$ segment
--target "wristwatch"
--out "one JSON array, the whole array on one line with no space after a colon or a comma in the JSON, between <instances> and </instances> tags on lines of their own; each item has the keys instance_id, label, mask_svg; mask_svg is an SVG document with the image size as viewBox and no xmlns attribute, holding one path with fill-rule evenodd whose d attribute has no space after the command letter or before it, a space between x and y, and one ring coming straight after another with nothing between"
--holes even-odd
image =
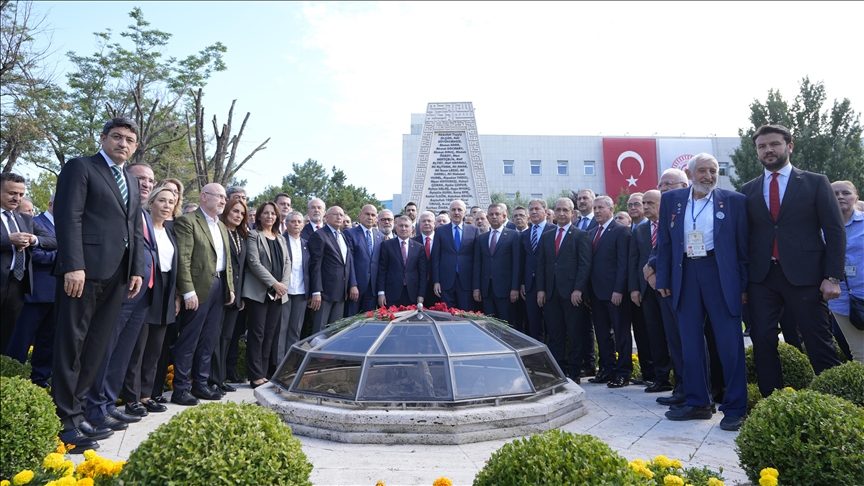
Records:
<instances>
[{"instance_id":1,"label":"wristwatch","mask_svg":"<svg viewBox=\"0 0 864 486\"><path fill-rule=\"evenodd\" d=\"M840 281L840 279L833 277L826 277L827 280L832 283L835 284L839 285Z\"/></svg>"}]
</instances>

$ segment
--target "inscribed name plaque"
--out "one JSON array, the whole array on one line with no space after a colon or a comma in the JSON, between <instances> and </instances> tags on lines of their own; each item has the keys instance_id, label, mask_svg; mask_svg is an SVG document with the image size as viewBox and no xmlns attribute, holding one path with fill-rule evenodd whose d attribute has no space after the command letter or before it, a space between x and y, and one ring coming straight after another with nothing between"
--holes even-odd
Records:
<instances>
[{"instance_id":1,"label":"inscribed name plaque","mask_svg":"<svg viewBox=\"0 0 864 486\"><path fill-rule=\"evenodd\" d=\"M491 203L472 103L468 102L452 103L428 103L426 111L414 179L409 200L416 202L420 208L428 209L436 212L448 209L450 202L458 198L465 202L467 207L477 205L485 208Z\"/></svg>"}]
</instances>

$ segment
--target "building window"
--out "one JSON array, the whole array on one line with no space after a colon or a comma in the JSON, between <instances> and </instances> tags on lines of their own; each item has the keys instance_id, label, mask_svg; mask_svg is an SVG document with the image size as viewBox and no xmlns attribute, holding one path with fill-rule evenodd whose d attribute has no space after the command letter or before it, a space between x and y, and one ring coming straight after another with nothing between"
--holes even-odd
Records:
<instances>
[{"instance_id":1,"label":"building window","mask_svg":"<svg viewBox=\"0 0 864 486\"><path fill-rule=\"evenodd\" d=\"M543 199L543 195L540 193L532 193L531 195L531 199Z\"/></svg>"},{"instance_id":2,"label":"building window","mask_svg":"<svg viewBox=\"0 0 864 486\"><path fill-rule=\"evenodd\" d=\"M541 161L539 160L531 160L530 163L530 174L533 175L541 175Z\"/></svg>"},{"instance_id":3,"label":"building window","mask_svg":"<svg viewBox=\"0 0 864 486\"><path fill-rule=\"evenodd\" d=\"M729 163L727 162L719 162L719 175L722 176L728 176L728 171Z\"/></svg>"},{"instance_id":4,"label":"building window","mask_svg":"<svg viewBox=\"0 0 864 486\"><path fill-rule=\"evenodd\" d=\"M515 174L515 170L514 161L512 160L504 160L503 163L503 171L504 175L513 175Z\"/></svg>"},{"instance_id":5,"label":"building window","mask_svg":"<svg viewBox=\"0 0 864 486\"><path fill-rule=\"evenodd\" d=\"M568 161L564 160L558 160L557 163L557 174L560 175L565 175L565 176L569 174L568 163Z\"/></svg>"},{"instance_id":6,"label":"building window","mask_svg":"<svg viewBox=\"0 0 864 486\"><path fill-rule=\"evenodd\" d=\"M595 161L584 161L584 175L591 175L591 176L595 175Z\"/></svg>"},{"instance_id":7,"label":"building window","mask_svg":"<svg viewBox=\"0 0 864 486\"><path fill-rule=\"evenodd\" d=\"M516 198L516 193L505 193L506 198L509 200L515 200Z\"/></svg>"}]
</instances>

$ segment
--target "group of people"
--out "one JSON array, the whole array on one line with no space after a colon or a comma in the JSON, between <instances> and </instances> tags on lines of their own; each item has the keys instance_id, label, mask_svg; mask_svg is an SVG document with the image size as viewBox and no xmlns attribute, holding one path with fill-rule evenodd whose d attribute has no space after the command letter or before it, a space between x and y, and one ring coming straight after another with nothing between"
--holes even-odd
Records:
<instances>
[{"instance_id":1,"label":"group of people","mask_svg":"<svg viewBox=\"0 0 864 486\"><path fill-rule=\"evenodd\" d=\"M849 322L849 294L864 297L864 278L856 274L864 260L864 219L854 184L795 169L789 160L794 145L785 127L762 126L752 138L766 173L742 187L741 194L717 188L718 162L709 153L692 157L686 171L667 169L655 190L630 195L626 213L615 215L613 199L586 189L557 200L551 209L541 198L509 211L503 203L471 208L458 199L438 215L409 202L400 214L364 205L353 224L342 209L313 197L303 214L293 208L290 194L280 194L250 210L244 188L206 184L197 204L182 205L183 185L173 178L157 182L149 165L127 162L137 148L138 126L126 117L106 122L98 154L65 163L47 211L33 218L18 210L26 189L24 178L7 172L2 175L2 350L23 362L32 343L32 382L51 389L63 429L60 438L77 452L98 447L98 441L166 407L162 391L170 364L173 368L171 403L189 406L235 391L238 340L246 333L246 371L252 388L265 384L309 320L314 334L336 320L383 306L442 303L464 310L483 310L547 345L559 366L571 379L621 388L632 383L631 336L635 337L646 392L673 392L659 398L670 420L710 419L717 402L725 415L720 427L736 431L744 420L747 400L741 315L749 316L760 392L766 396L783 385L777 346L781 312L795 322L784 326L784 337L804 342L816 373L840 363L833 346L831 313L856 360L864 361L864 333Z\"/></svg>"}]
</instances>

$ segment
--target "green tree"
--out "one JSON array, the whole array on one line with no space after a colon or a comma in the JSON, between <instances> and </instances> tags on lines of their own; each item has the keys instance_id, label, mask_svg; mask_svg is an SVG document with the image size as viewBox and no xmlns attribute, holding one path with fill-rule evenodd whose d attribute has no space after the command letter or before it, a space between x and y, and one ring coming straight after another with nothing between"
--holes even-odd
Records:
<instances>
[{"instance_id":1,"label":"green tree","mask_svg":"<svg viewBox=\"0 0 864 486\"><path fill-rule=\"evenodd\" d=\"M50 199L56 188L57 177L54 173L47 171L43 171L37 177L35 181L29 181L27 189L27 194L33 202L36 215L47 210Z\"/></svg>"},{"instance_id":2,"label":"green tree","mask_svg":"<svg viewBox=\"0 0 864 486\"><path fill-rule=\"evenodd\" d=\"M512 216L513 209L517 206L522 206L527 208L531 200L522 195L521 191L517 191L514 198L508 198L504 192L494 191L490 195L491 203L502 203L506 204L508 211ZM487 209L483 207L484 211Z\"/></svg>"},{"instance_id":3,"label":"green tree","mask_svg":"<svg viewBox=\"0 0 864 486\"><path fill-rule=\"evenodd\" d=\"M627 204L630 196L629 188L622 188L617 196L613 210L613 214L616 214L621 211L628 212Z\"/></svg>"},{"instance_id":4,"label":"green tree","mask_svg":"<svg viewBox=\"0 0 864 486\"><path fill-rule=\"evenodd\" d=\"M864 147L862 143L862 127L860 123L860 114L853 110L849 99L835 100L830 109L822 109L826 99L824 82L813 83L806 77L800 81L800 91L791 105L775 90L770 90L765 103L755 100L750 106L750 127L738 130L742 145L731 155L736 174L729 179L738 190L743 184L762 174L764 170L758 159L751 136L759 126L767 124L780 124L792 131L794 147L791 159L794 166L801 169L824 174L832 181L849 180L859 188L864 187Z\"/></svg>"}]
</instances>

